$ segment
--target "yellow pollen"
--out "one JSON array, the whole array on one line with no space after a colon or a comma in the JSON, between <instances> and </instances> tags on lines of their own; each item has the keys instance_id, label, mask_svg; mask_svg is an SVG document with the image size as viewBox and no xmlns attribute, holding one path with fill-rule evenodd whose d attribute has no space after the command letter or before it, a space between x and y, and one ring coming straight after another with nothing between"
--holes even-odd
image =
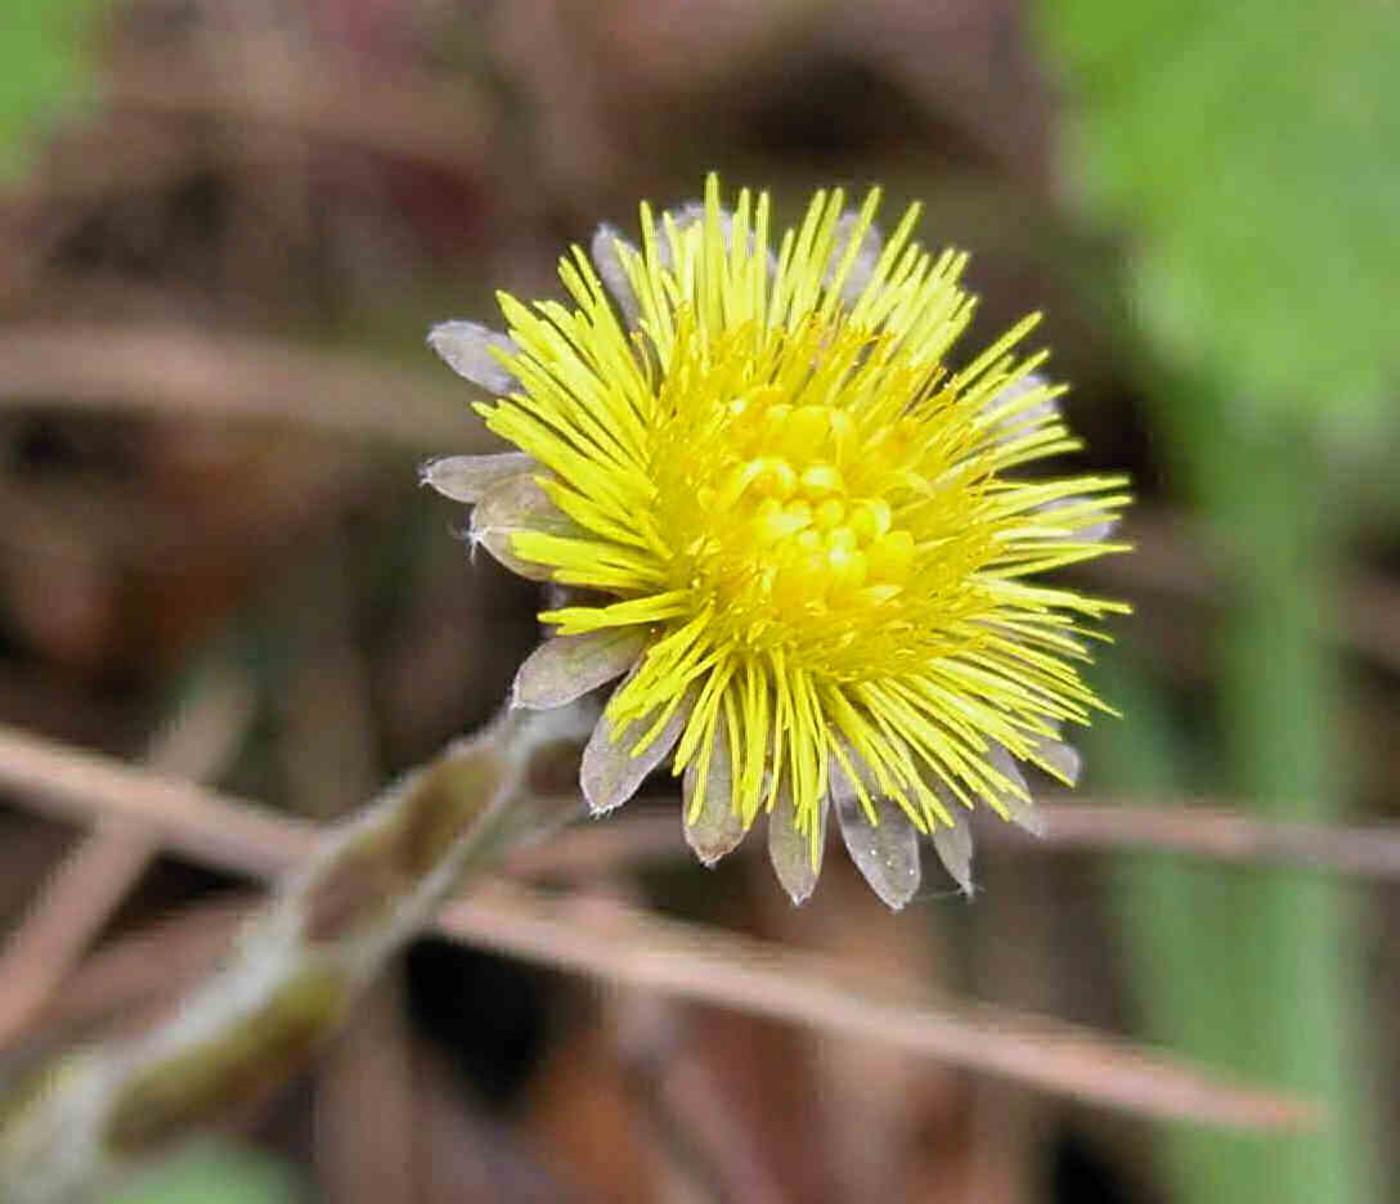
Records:
<instances>
[{"instance_id":1,"label":"yellow pollen","mask_svg":"<svg viewBox=\"0 0 1400 1204\"><path fill-rule=\"evenodd\" d=\"M830 530L836 527L846 518L847 508L844 502L835 498L828 498L818 506L815 516L816 525L823 530Z\"/></svg>"},{"instance_id":2,"label":"yellow pollen","mask_svg":"<svg viewBox=\"0 0 1400 1204\"><path fill-rule=\"evenodd\" d=\"M839 472L832 464L818 463L810 466L803 471L800 478L801 487L812 497L819 497L843 492L843 482Z\"/></svg>"},{"instance_id":3,"label":"yellow pollen","mask_svg":"<svg viewBox=\"0 0 1400 1204\"><path fill-rule=\"evenodd\" d=\"M973 521L982 496L955 475L948 488L936 490L927 483L949 476L966 444L952 407L930 408L915 428L896 438L900 416L933 381L925 372L892 371L881 336L851 324L804 323L792 331L766 331L769 384L732 384L753 361L753 330L744 326L700 341L683 311L663 394L651 473L663 529L687 532L672 562L671 583L712 608L711 637L718 647L787 655L810 669L843 680L858 680L914 666L936 646L951 649L960 641L930 617L955 616L970 603L968 583L959 566L987 556L992 546L986 524ZM943 562L920 567L915 550L921 545L947 547Z\"/></svg>"}]
</instances>

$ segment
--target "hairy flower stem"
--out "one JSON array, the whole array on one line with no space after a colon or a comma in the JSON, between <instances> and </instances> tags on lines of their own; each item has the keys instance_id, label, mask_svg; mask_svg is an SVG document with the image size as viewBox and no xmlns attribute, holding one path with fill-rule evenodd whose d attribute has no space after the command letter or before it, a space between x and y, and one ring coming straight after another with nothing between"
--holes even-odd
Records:
<instances>
[{"instance_id":1,"label":"hairy flower stem","mask_svg":"<svg viewBox=\"0 0 1400 1204\"><path fill-rule=\"evenodd\" d=\"M457 889L518 844L557 826L574 807L541 784L558 756L574 767L585 728L581 707L541 714L510 714L474 738L459 741L393 786L358 816L328 833L310 860L281 885L265 910L246 930L226 968L199 988L166 1023L146 1035L73 1053L33 1076L26 1089L13 1094L0 1118L0 1198L10 1204L87 1204L146 1161L284 1081L344 1019L357 994Z\"/></svg>"}]
</instances>

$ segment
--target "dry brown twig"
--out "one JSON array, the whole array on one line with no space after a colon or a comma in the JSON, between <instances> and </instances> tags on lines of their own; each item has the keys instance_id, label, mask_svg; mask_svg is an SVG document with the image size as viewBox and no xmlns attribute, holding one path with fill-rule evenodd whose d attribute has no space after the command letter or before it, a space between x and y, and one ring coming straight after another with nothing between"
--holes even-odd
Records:
<instances>
[{"instance_id":1,"label":"dry brown twig","mask_svg":"<svg viewBox=\"0 0 1400 1204\"><path fill-rule=\"evenodd\" d=\"M297 865L314 847L318 826L272 813L258 804L218 793L184 781L0 726L0 782L15 788L24 804L78 824L124 819L152 826L168 848L200 862L239 874L267 878ZM1050 801L1043 804L1045 835L1035 839L1007 826L989 822L983 836L1024 850L1105 849L1168 852L1236 863L1267 863L1385 881L1400 880L1400 828L1393 824L1343 827L1262 819L1212 799L1186 799L1155 804L1106 797L1072 803ZM683 849L675 823L639 817L568 832L549 844L522 851L514 863L523 873L582 876L635 859L666 859Z\"/></svg>"},{"instance_id":2,"label":"dry brown twig","mask_svg":"<svg viewBox=\"0 0 1400 1204\"><path fill-rule=\"evenodd\" d=\"M1274 1127L1302 1122L1308 1110L1294 1099L1229 1085L1118 1040L999 1010L953 1006L869 982L849 983L825 959L612 906L598 907L497 882L442 912L438 925L446 933L552 966L573 969L612 982L809 1025L831 1033L883 1041L958 1065L1073 1097L1148 1114L1249 1127ZM271 878L312 858L325 876L326 850L315 828L221 799L213 793L32 737L0 730L0 780L72 818L92 818L94 797L106 814L123 816L158 827L171 848L238 872Z\"/></svg>"},{"instance_id":3,"label":"dry brown twig","mask_svg":"<svg viewBox=\"0 0 1400 1204\"><path fill-rule=\"evenodd\" d=\"M318 351L268 337L210 334L179 326L25 323L0 330L0 406L39 403L107 411L133 410L167 416L269 421L337 435L386 439L414 450L445 446L464 451L489 451L497 445L470 413L462 390L445 377L437 379L387 368L381 359L342 352Z\"/></svg>"},{"instance_id":4,"label":"dry brown twig","mask_svg":"<svg viewBox=\"0 0 1400 1204\"><path fill-rule=\"evenodd\" d=\"M613 982L816 1028L829 1034L888 1043L960 1067L1081 1101L1148 1116L1244 1128L1273 1129L1307 1125L1314 1117L1311 1107L1295 1098L1228 1084L1207 1073L1125 1041L1055 1021L995 1007L933 1001L903 985L850 980L826 959L761 941L643 913L608 900L548 895L503 882L492 882L449 907L439 920L442 931L498 951Z\"/></svg>"},{"instance_id":5,"label":"dry brown twig","mask_svg":"<svg viewBox=\"0 0 1400 1204\"><path fill-rule=\"evenodd\" d=\"M23 1034L26 1050L55 1050L60 1044L102 1033L130 1032L157 1019L172 1002L213 969L262 900L251 890L195 903L106 941L76 966L60 991L45 1002Z\"/></svg>"},{"instance_id":6,"label":"dry brown twig","mask_svg":"<svg viewBox=\"0 0 1400 1204\"><path fill-rule=\"evenodd\" d=\"M66 977L161 848L161 837L143 825L119 817L99 819L55 870L0 954L0 1048L12 1043ZM251 711L251 694L242 681L224 669L207 674L177 717L153 740L146 763L156 771L201 780L218 774L240 742Z\"/></svg>"},{"instance_id":7,"label":"dry brown twig","mask_svg":"<svg viewBox=\"0 0 1400 1204\"><path fill-rule=\"evenodd\" d=\"M333 142L431 166L457 176L481 171L495 115L490 97L461 74L440 81L423 74L399 79L388 73L347 72L328 56L291 53L281 46L276 70L250 74L191 69L187 60L151 55L126 58L103 87L107 100L116 107L177 118L191 117L224 119L235 126L264 125L323 142Z\"/></svg>"},{"instance_id":8,"label":"dry brown twig","mask_svg":"<svg viewBox=\"0 0 1400 1204\"><path fill-rule=\"evenodd\" d=\"M1010 828L997 834L1020 847L1128 851L1179 854L1237 864L1267 864L1380 881L1400 881L1400 825L1342 826L1261 818L1223 800L1196 798L1178 801L1083 799L1074 803L1058 802L1046 805L1048 828L1039 842Z\"/></svg>"},{"instance_id":9,"label":"dry brown twig","mask_svg":"<svg viewBox=\"0 0 1400 1204\"><path fill-rule=\"evenodd\" d=\"M80 838L51 873L30 903L18 929L10 935L0 956L0 1049L12 1045L54 994L159 850L158 840L140 828L121 822L99 824Z\"/></svg>"}]
</instances>

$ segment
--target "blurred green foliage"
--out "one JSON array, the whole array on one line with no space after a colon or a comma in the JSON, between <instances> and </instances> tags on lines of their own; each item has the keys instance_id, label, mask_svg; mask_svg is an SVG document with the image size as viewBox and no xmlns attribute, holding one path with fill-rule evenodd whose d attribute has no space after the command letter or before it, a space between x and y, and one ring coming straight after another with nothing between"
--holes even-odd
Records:
<instances>
[{"instance_id":1,"label":"blurred green foliage","mask_svg":"<svg viewBox=\"0 0 1400 1204\"><path fill-rule=\"evenodd\" d=\"M1369 0L1240 0L1224 5L1208 0L1042 0L1045 39L1070 78L1068 172L1095 213L1132 234L1133 304L1158 351L1177 364L1209 376L1240 414L1270 422L1281 408L1332 439L1356 445L1377 434L1400 376L1400 339L1395 338L1394 297L1400 274L1400 242L1393 231L1400 202L1400 12L1394 4Z\"/></svg>"},{"instance_id":2,"label":"blurred green foliage","mask_svg":"<svg viewBox=\"0 0 1400 1204\"><path fill-rule=\"evenodd\" d=\"M1212 708L1218 784L1268 813L1335 823L1345 817L1350 789L1335 742L1345 705L1330 629L1342 551L1363 516L1327 454L1340 446L1383 457L1400 362L1392 312L1400 271L1400 244L1390 228L1400 207L1400 21L1394 4L1369 2L1152 0L1132 6L1097 0L1041 0L1043 33L1067 83L1067 172L1092 215L1127 239L1129 295L1144 349L1154 417L1192 503L1224 552ZM1256 872L1208 878L1181 867L1137 863L1120 875L1118 897L1144 1011L1156 1035L1197 1058L1307 1091L1326 1109L1320 1131L1285 1141L1245 1141L1219 1134L1182 1134L1166 1146L1173 1198L1184 1203L1367 1204L1376 1197L1372 1095L1365 1078L1367 1027L1359 1014L1362 960L1352 899L1334 883L1296 874ZM1189 765L1161 684L1118 667L1131 729L1103 765L1126 789L1161 791L1202 776Z\"/></svg>"},{"instance_id":3,"label":"blurred green foliage","mask_svg":"<svg viewBox=\"0 0 1400 1204\"><path fill-rule=\"evenodd\" d=\"M87 32L98 0L4 0L4 21L0 21L0 183L20 177L36 144L43 122L89 89L91 80L86 68Z\"/></svg>"},{"instance_id":4,"label":"blurred green foliage","mask_svg":"<svg viewBox=\"0 0 1400 1204\"><path fill-rule=\"evenodd\" d=\"M292 1175L279 1163L265 1156L227 1146L207 1145L187 1152L163 1164L132 1188L110 1199L108 1204L302 1204L308 1197L298 1187Z\"/></svg>"}]
</instances>

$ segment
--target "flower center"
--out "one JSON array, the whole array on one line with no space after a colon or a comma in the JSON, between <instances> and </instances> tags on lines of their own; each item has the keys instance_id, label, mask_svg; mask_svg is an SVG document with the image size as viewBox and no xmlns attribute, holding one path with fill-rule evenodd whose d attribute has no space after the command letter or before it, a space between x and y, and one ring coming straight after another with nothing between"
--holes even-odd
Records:
<instances>
[{"instance_id":1,"label":"flower center","mask_svg":"<svg viewBox=\"0 0 1400 1204\"><path fill-rule=\"evenodd\" d=\"M788 611L821 612L835 607L868 606L893 598L908 582L915 546L911 532L895 528L893 508L878 491L865 488L846 471L858 453L856 423L846 411L820 404L792 404L776 399L777 390L769 387L730 402L726 435L734 460L723 472L717 485L702 486L697 495L702 510L713 515L708 536L718 556L709 557L712 589L732 603L743 599ZM890 456L876 447L860 478L887 476Z\"/></svg>"},{"instance_id":2,"label":"flower center","mask_svg":"<svg viewBox=\"0 0 1400 1204\"><path fill-rule=\"evenodd\" d=\"M788 663L841 680L869 679L925 660L947 645L950 627L968 609L969 572L988 556L987 528L977 515L979 490L968 481L959 425L935 395L937 371L868 331L836 321L783 332L740 330L705 339L681 327L657 400L651 467L659 529L679 535L670 545L670 586L692 592L697 613L706 612L713 645L739 652L782 655Z\"/></svg>"}]
</instances>

